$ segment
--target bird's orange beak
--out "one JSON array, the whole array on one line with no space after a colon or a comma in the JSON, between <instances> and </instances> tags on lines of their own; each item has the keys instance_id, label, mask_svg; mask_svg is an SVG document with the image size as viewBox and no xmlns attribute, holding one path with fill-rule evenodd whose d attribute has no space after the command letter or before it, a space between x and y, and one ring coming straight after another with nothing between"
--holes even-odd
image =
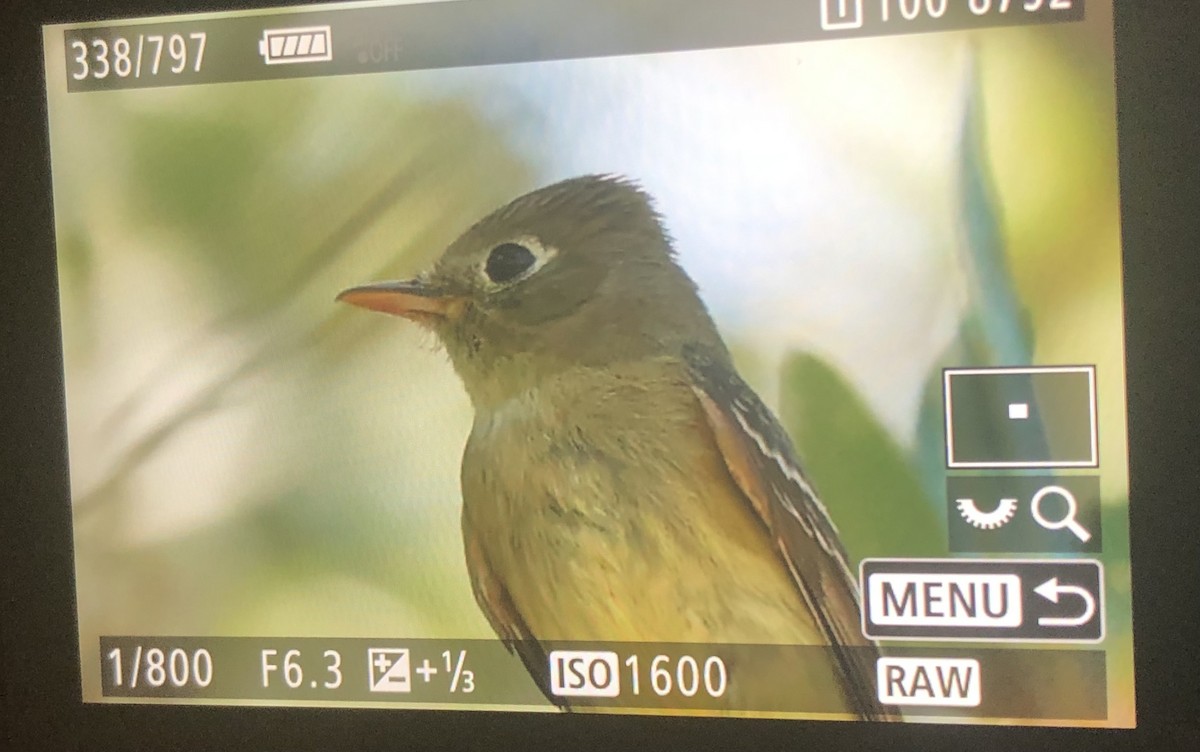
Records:
<instances>
[{"instance_id":1,"label":"bird's orange beak","mask_svg":"<svg viewBox=\"0 0 1200 752\"><path fill-rule=\"evenodd\" d=\"M456 317L461 310L464 302L462 298L450 295L417 280L382 282L353 287L340 292L335 299L366 309L396 315L424 324L432 323L436 320Z\"/></svg>"}]
</instances>

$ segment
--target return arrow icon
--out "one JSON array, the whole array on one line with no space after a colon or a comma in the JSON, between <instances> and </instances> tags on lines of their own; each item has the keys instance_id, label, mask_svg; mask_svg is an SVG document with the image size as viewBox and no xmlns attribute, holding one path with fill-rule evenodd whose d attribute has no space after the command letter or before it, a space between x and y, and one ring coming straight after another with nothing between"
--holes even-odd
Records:
<instances>
[{"instance_id":1,"label":"return arrow icon","mask_svg":"<svg viewBox=\"0 0 1200 752\"><path fill-rule=\"evenodd\" d=\"M1076 627L1088 623L1096 613L1096 601L1092 594L1084 588L1070 585L1060 585L1055 576L1035 588L1034 592L1051 602L1057 604L1061 595L1073 595L1082 598L1084 603L1083 613L1077 616L1069 617L1039 617L1038 624L1044 626Z\"/></svg>"}]
</instances>

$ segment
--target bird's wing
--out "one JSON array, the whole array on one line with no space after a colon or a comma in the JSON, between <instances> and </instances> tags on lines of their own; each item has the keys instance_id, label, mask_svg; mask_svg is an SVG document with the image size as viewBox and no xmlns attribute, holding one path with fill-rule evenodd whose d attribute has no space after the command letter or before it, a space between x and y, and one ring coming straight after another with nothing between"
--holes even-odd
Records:
<instances>
[{"instance_id":1,"label":"bird's wing","mask_svg":"<svg viewBox=\"0 0 1200 752\"><path fill-rule=\"evenodd\" d=\"M464 515L462 522L466 559L473 593L477 603L494 630L512 654L514 650L539 688L550 702L567 710L564 698L553 695L549 690L549 665L547 653L533 635L511 599L510 594L492 566L468 518Z\"/></svg>"},{"instance_id":2,"label":"bird's wing","mask_svg":"<svg viewBox=\"0 0 1200 752\"><path fill-rule=\"evenodd\" d=\"M724 358L714 357L702 348L690 346L683 350L691 382L730 474L770 534L801 595L834 652L843 677L846 697L863 718L877 720L895 718L878 703L874 685L875 665L878 654L874 644L861 633L858 587L836 528L800 466L791 441L778 421Z\"/></svg>"}]
</instances>

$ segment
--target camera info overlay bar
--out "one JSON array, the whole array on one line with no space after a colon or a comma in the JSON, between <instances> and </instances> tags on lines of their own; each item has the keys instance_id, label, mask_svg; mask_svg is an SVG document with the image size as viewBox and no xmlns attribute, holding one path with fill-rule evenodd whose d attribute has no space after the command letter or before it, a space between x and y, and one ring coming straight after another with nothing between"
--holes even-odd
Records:
<instances>
[{"instance_id":1,"label":"camera info overlay bar","mask_svg":"<svg viewBox=\"0 0 1200 752\"><path fill-rule=\"evenodd\" d=\"M602 4L582 0L461 0L446 2L264 14L232 14L228 17L81 26L64 29L67 91L79 92L474 66L651 53L1077 21L1084 19L1085 0L610 0Z\"/></svg>"},{"instance_id":2,"label":"camera info overlay bar","mask_svg":"<svg viewBox=\"0 0 1200 752\"><path fill-rule=\"evenodd\" d=\"M496 640L106 636L100 639L102 692L106 699L139 698L241 702L391 703L397 705L495 705L545 708L549 703L517 656ZM827 647L809 646L653 643L551 643L538 646L546 658L545 682L558 704L599 708L820 714L845 712L836 692L801 693L788 677L806 674L806 667L828 666L833 656ZM1105 657L1103 651L1088 649L969 649L930 647L887 648L876 662L879 700L911 716L1048 720L1105 720L1107 712Z\"/></svg>"}]
</instances>

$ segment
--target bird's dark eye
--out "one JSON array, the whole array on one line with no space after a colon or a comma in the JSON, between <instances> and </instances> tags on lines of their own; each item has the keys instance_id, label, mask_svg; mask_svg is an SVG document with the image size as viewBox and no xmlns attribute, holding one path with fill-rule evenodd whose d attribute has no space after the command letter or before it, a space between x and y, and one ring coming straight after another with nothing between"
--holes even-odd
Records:
<instances>
[{"instance_id":1,"label":"bird's dark eye","mask_svg":"<svg viewBox=\"0 0 1200 752\"><path fill-rule=\"evenodd\" d=\"M490 280L496 283L503 283L513 280L529 269L537 259L530 249L517 243L504 243L492 249L486 262L485 271Z\"/></svg>"}]
</instances>

